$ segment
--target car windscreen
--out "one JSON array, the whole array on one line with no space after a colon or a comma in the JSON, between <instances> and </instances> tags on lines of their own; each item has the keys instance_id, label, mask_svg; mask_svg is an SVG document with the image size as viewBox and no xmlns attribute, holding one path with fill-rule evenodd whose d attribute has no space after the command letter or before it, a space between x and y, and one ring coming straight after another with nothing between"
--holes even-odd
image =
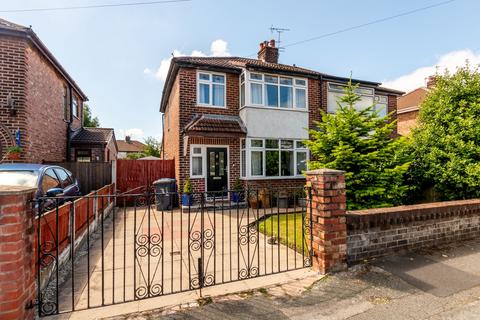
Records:
<instances>
[{"instance_id":1,"label":"car windscreen","mask_svg":"<svg viewBox=\"0 0 480 320\"><path fill-rule=\"evenodd\" d=\"M14 171L6 170L4 171L0 171L0 185L5 186L18 186L33 187L31 188L37 187L38 173L37 171L30 171L24 170Z\"/></svg>"}]
</instances>

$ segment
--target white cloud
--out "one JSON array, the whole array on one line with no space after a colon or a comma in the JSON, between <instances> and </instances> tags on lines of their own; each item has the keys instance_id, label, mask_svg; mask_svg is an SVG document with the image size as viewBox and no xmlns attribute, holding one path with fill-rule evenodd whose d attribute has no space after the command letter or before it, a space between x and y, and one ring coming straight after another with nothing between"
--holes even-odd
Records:
<instances>
[{"instance_id":1,"label":"white cloud","mask_svg":"<svg viewBox=\"0 0 480 320\"><path fill-rule=\"evenodd\" d=\"M133 128L129 129L125 129L127 130L121 129L116 130L116 135L118 139L123 139L126 137L124 136L129 136L133 139L138 140L143 140L144 136L144 132L142 129L138 128Z\"/></svg>"},{"instance_id":2,"label":"white cloud","mask_svg":"<svg viewBox=\"0 0 480 320\"><path fill-rule=\"evenodd\" d=\"M151 74L152 72L150 68L145 68L143 72L145 74Z\"/></svg>"},{"instance_id":3,"label":"white cloud","mask_svg":"<svg viewBox=\"0 0 480 320\"><path fill-rule=\"evenodd\" d=\"M212 56L216 57L225 56L230 56L228 49L228 43L221 39L219 39L212 42L210 48L210 53L206 54L201 51L197 50L193 50L190 54L186 54L176 49L173 52L173 56L177 57L184 56L190 56L203 57ZM165 81L167 76L171 61L172 57L168 57L170 58L165 58L161 60L159 67L155 73L155 77L161 81Z\"/></svg>"},{"instance_id":4,"label":"white cloud","mask_svg":"<svg viewBox=\"0 0 480 320\"><path fill-rule=\"evenodd\" d=\"M383 86L396 89L402 90L407 92L426 85L426 78L437 73L443 74L446 69L450 72L455 72L458 67L465 66L467 59L469 62L471 67L474 68L480 64L480 52L475 52L469 49L465 49L447 53L439 57L437 63L432 66L421 67L408 74L399 77L395 79L383 82Z\"/></svg>"}]
</instances>

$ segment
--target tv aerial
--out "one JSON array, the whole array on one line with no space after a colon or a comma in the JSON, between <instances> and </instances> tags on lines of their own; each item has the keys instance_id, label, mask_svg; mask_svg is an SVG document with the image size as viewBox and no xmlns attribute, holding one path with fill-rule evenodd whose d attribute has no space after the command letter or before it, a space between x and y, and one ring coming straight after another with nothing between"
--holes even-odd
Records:
<instances>
[{"instance_id":1,"label":"tv aerial","mask_svg":"<svg viewBox=\"0 0 480 320\"><path fill-rule=\"evenodd\" d=\"M279 51L283 51L285 48L281 46L281 34L285 32L290 31L290 29L286 28L276 27L272 25L269 29L270 29L271 33L277 33L277 40L276 40Z\"/></svg>"}]
</instances>

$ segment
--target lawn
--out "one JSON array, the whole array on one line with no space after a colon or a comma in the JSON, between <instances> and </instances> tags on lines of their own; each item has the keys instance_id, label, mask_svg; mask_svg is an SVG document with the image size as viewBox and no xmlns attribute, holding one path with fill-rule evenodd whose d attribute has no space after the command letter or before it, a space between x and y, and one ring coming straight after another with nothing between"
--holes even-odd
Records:
<instances>
[{"instance_id":1,"label":"lawn","mask_svg":"<svg viewBox=\"0 0 480 320\"><path fill-rule=\"evenodd\" d=\"M268 236L274 236L280 239L280 243L284 244L302 254L302 244L304 242L303 251L306 255L308 251L306 242L307 232L302 240L302 213L297 213L274 215L270 216L265 219L259 221L259 231Z\"/></svg>"}]
</instances>

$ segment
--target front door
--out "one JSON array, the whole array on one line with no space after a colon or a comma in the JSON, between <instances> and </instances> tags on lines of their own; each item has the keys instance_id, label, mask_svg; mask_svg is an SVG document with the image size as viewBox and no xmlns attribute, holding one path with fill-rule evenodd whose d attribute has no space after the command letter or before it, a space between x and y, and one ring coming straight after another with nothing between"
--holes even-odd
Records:
<instances>
[{"instance_id":1,"label":"front door","mask_svg":"<svg viewBox=\"0 0 480 320\"><path fill-rule=\"evenodd\" d=\"M217 191L224 191L228 190L228 169L227 148L207 148L207 190L210 194L210 196L220 196L224 194Z\"/></svg>"}]
</instances>

